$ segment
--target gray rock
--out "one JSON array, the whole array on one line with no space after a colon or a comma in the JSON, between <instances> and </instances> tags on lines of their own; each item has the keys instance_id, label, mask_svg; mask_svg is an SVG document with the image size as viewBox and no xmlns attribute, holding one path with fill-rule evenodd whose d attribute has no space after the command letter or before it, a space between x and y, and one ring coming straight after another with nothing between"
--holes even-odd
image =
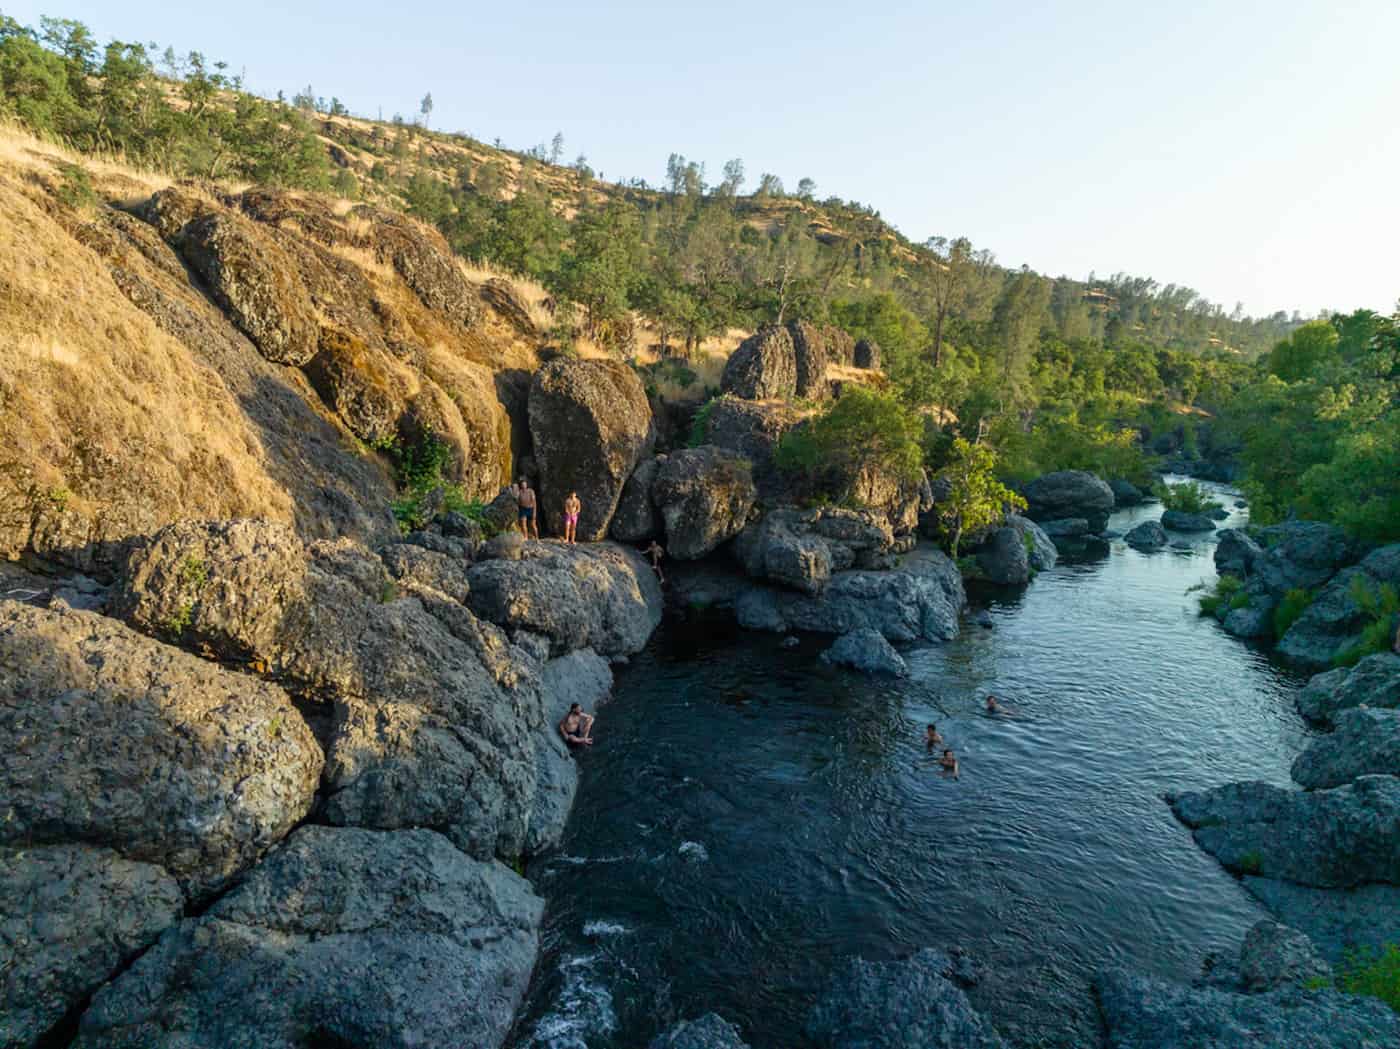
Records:
<instances>
[{"instance_id":1,"label":"gray rock","mask_svg":"<svg viewBox=\"0 0 1400 1049\"><path fill-rule=\"evenodd\" d=\"M854 367L866 369L879 369L881 365L881 350L877 342L867 339L860 339L855 344L853 358Z\"/></svg>"},{"instance_id":2,"label":"gray rock","mask_svg":"<svg viewBox=\"0 0 1400 1049\"><path fill-rule=\"evenodd\" d=\"M1026 516L1038 522L1061 520L1069 518L1084 518L1089 532L1101 532L1107 525L1107 520L1115 505L1115 496L1109 485L1092 474L1083 471L1067 470L1044 475L1027 484L1024 494L1029 504Z\"/></svg>"},{"instance_id":3,"label":"gray rock","mask_svg":"<svg viewBox=\"0 0 1400 1049\"><path fill-rule=\"evenodd\" d=\"M561 840L577 789L577 765L556 728L575 701L591 713L609 697L614 680L608 662L588 648L548 661L541 675L541 692L544 715L536 740L536 790L524 847L527 854L535 854L557 845Z\"/></svg>"},{"instance_id":4,"label":"gray rock","mask_svg":"<svg viewBox=\"0 0 1400 1049\"><path fill-rule=\"evenodd\" d=\"M1042 521L1040 526L1045 534L1053 540L1078 540L1087 537L1091 531L1089 521L1084 518L1065 518Z\"/></svg>"},{"instance_id":5,"label":"gray rock","mask_svg":"<svg viewBox=\"0 0 1400 1049\"><path fill-rule=\"evenodd\" d=\"M797 384L797 368L796 355L790 334L785 327L767 326L740 344L727 361L721 379L721 391L749 400L786 399L795 395Z\"/></svg>"},{"instance_id":6,"label":"gray rock","mask_svg":"<svg viewBox=\"0 0 1400 1049\"><path fill-rule=\"evenodd\" d=\"M805 1035L821 1049L927 1049L934 1046L955 1049L1002 1049L1006 1045L991 1025L976 1012L952 977L960 965L946 952L926 948L907 960L892 962L873 962L854 958L840 969L809 1015Z\"/></svg>"},{"instance_id":7,"label":"gray rock","mask_svg":"<svg viewBox=\"0 0 1400 1049\"><path fill-rule=\"evenodd\" d=\"M749 1049L737 1028L714 1013L708 1013L693 1021L681 1022L656 1038L650 1044L649 1049Z\"/></svg>"},{"instance_id":8,"label":"gray rock","mask_svg":"<svg viewBox=\"0 0 1400 1049\"><path fill-rule=\"evenodd\" d=\"M445 537L465 540L474 547L484 539L485 534L482 524L458 511L446 511L438 516L436 522Z\"/></svg>"},{"instance_id":9,"label":"gray rock","mask_svg":"<svg viewBox=\"0 0 1400 1049\"><path fill-rule=\"evenodd\" d=\"M470 591L466 571L468 564L447 555L428 550L416 545L404 543L391 545L380 550L380 557L391 576L403 587L426 587L439 592L460 603L465 603Z\"/></svg>"},{"instance_id":10,"label":"gray rock","mask_svg":"<svg viewBox=\"0 0 1400 1049\"><path fill-rule=\"evenodd\" d=\"M75 1046L85 1049L184 1049L195 1046L256 1046L260 1049L296 1049L316 1045L481 1049L502 1045L528 983L536 955L543 904L526 881L498 863L472 861L433 830L376 831L306 826L206 913L169 931L123 975L98 993L82 1019Z\"/></svg>"},{"instance_id":11,"label":"gray rock","mask_svg":"<svg viewBox=\"0 0 1400 1049\"><path fill-rule=\"evenodd\" d=\"M651 486L651 497L665 524L667 555L682 560L697 559L710 553L721 544L739 533L746 523L756 497L751 464L733 453L712 445L674 451L659 468Z\"/></svg>"},{"instance_id":12,"label":"gray rock","mask_svg":"<svg viewBox=\"0 0 1400 1049\"><path fill-rule=\"evenodd\" d=\"M132 557L114 594L122 614L142 631L169 632L171 615L181 616L180 643L205 648L224 659L250 664L303 693L323 698L332 708L325 776L325 818L332 823L391 829L408 826L437 826L474 855L516 855L521 847L535 786L533 735L540 722L536 661L458 603L425 587L397 600L381 560L350 541L304 545L288 528L267 522L182 523L163 530ZM521 572L522 563L489 560L472 571Z\"/></svg>"},{"instance_id":13,"label":"gray rock","mask_svg":"<svg viewBox=\"0 0 1400 1049\"><path fill-rule=\"evenodd\" d=\"M824 330L806 321L795 321L788 324L787 329L793 345L795 364L795 393L797 397L812 400L821 400L827 398L830 392L826 377L828 357Z\"/></svg>"},{"instance_id":14,"label":"gray rock","mask_svg":"<svg viewBox=\"0 0 1400 1049\"><path fill-rule=\"evenodd\" d=\"M419 530L406 534L401 538L404 544L420 547L459 562L469 563L473 558L477 546L464 538L447 536L431 531Z\"/></svg>"},{"instance_id":15,"label":"gray rock","mask_svg":"<svg viewBox=\"0 0 1400 1049\"><path fill-rule=\"evenodd\" d=\"M821 658L826 662L859 670L868 674L882 673L902 677L908 673L907 664L878 631L866 627L845 634L823 652Z\"/></svg>"},{"instance_id":16,"label":"gray rock","mask_svg":"<svg viewBox=\"0 0 1400 1049\"><path fill-rule=\"evenodd\" d=\"M1014 514L1007 514L1005 524L1018 532L1027 548L1029 565L1033 572L1045 571L1055 566L1058 560L1058 552L1051 537L1037 524L1028 518Z\"/></svg>"},{"instance_id":17,"label":"gray rock","mask_svg":"<svg viewBox=\"0 0 1400 1049\"><path fill-rule=\"evenodd\" d=\"M0 1000L0 1048L13 1049L29 1046L104 983L132 956L154 943L163 930L181 920L184 899L177 882L158 866L124 859L110 849L78 844L18 848L0 847Z\"/></svg>"},{"instance_id":18,"label":"gray rock","mask_svg":"<svg viewBox=\"0 0 1400 1049\"><path fill-rule=\"evenodd\" d=\"M1112 529L1108 529L1097 534L1097 538L1105 542L1109 542L1123 537L1123 533Z\"/></svg>"},{"instance_id":19,"label":"gray rock","mask_svg":"<svg viewBox=\"0 0 1400 1049\"><path fill-rule=\"evenodd\" d=\"M1159 521L1142 521L1128 531L1124 538L1127 544L1137 549L1146 551L1159 550L1167 546L1169 542L1167 534Z\"/></svg>"},{"instance_id":20,"label":"gray rock","mask_svg":"<svg viewBox=\"0 0 1400 1049\"><path fill-rule=\"evenodd\" d=\"M530 542L524 545L524 556L519 562L489 561L473 565L467 574L471 586L470 607L479 616L513 631L525 630L549 637L555 655L586 647L609 659L640 652L660 622L663 606L662 594L654 574L637 552L609 543L575 545Z\"/></svg>"},{"instance_id":21,"label":"gray rock","mask_svg":"<svg viewBox=\"0 0 1400 1049\"><path fill-rule=\"evenodd\" d=\"M1342 994L1330 989L1310 991L1291 986L1261 994L1234 993L1207 987L1192 987L1116 970L1099 974L1094 982L1111 1049L1297 1049L1383 1049L1400 1039L1400 1018L1376 999Z\"/></svg>"},{"instance_id":22,"label":"gray rock","mask_svg":"<svg viewBox=\"0 0 1400 1049\"><path fill-rule=\"evenodd\" d=\"M1223 621L1224 629L1233 636L1252 639L1267 637L1272 634L1272 605L1258 601L1246 592L1251 599L1250 603L1244 607L1231 609L1227 612Z\"/></svg>"},{"instance_id":23,"label":"gray rock","mask_svg":"<svg viewBox=\"0 0 1400 1049\"><path fill-rule=\"evenodd\" d=\"M1297 695L1296 702L1299 711L1307 720L1329 724L1341 711L1364 705L1378 709L1400 709L1400 656L1393 653L1378 653L1364 658L1351 668L1340 668L1315 675Z\"/></svg>"},{"instance_id":24,"label":"gray rock","mask_svg":"<svg viewBox=\"0 0 1400 1049\"><path fill-rule=\"evenodd\" d=\"M656 538L662 534L662 521L652 500L652 486L660 467L666 460L666 456L656 456L641 461L626 482L622 490L617 510L610 525L609 534L615 540L626 543L640 543Z\"/></svg>"},{"instance_id":25,"label":"gray rock","mask_svg":"<svg viewBox=\"0 0 1400 1049\"><path fill-rule=\"evenodd\" d=\"M1263 592L1277 599L1291 589L1314 589L1325 583L1342 568L1355 560L1355 550L1344 532L1337 527L1319 522L1293 521L1265 528L1261 534L1264 553L1257 561L1250 579L1252 585L1257 583Z\"/></svg>"},{"instance_id":26,"label":"gray rock","mask_svg":"<svg viewBox=\"0 0 1400 1049\"><path fill-rule=\"evenodd\" d=\"M1124 479L1112 479L1108 483L1114 497L1116 508L1123 508L1137 505L1144 501L1144 493L1133 483Z\"/></svg>"},{"instance_id":27,"label":"gray rock","mask_svg":"<svg viewBox=\"0 0 1400 1049\"><path fill-rule=\"evenodd\" d=\"M1386 943L1400 942L1400 886L1373 883L1350 889L1323 889L1267 878L1247 876L1242 880L1248 891L1282 922L1306 933L1315 946L1335 965L1344 965L1354 950L1381 951Z\"/></svg>"},{"instance_id":28,"label":"gray rock","mask_svg":"<svg viewBox=\"0 0 1400 1049\"><path fill-rule=\"evenodd\" d=\"M774 466L773 456L778 440L800 420L800 413L791 405L784 402L758 403L733 396L724 396L711 400L702 410L701 440L705 443L728 449L751 462L760 500L767 505L777 505L791 500L788 479Z\"/></svg>"},{"instance_id":29,"label":"gray rock","mask_svg":"<svg viewBox=\"0 0 1400 1049\"><path fill-rule=\"evenodd\" d=\"M89 612L62 612L0 602L0 797L5 798L0 843L28 846L77 842L112 848L127 859L157 865L177 879L187 896L199 901L219 890L291 830L310 809L324 760L314 737L283 689L148 639L113 620Z\"/></svg>"},{"instance_id":30,"label":"gray rock","mask_svg":"<svg viewBox=\"0 0 1400 1049\"><path fill-rule=\"evenodd\" d=\"M988 581L1003 585L1020 585L1029 581L1031 573L1029 555L1020 531L1013 527L1003 526L992 531L976 552L977 564Z\"/></svg>"},{"instance_id":31,"label":"gray rock","mask_svg":"<svg viewBox=\"0 0 1400 1049\"><path fill-rule=\"evenodd\" d=\"M1214 531L1216 527L1214 519L1207 513L1192 513L1176 510L1165 510L1161 518L1161 524L1166 530L1188 532L1205 532Z\"/></svg>"},{"instance_id":32,"label":"gray rock","mask_svg":"<svg viewBox=\"0 0 1400 1049\"><path fill-rule=\"evenodd\" d=\"M1309 792L1292 792L1260 782L1233 783L1202 792L1191 792L1168 798L1176 817L1193 830L1197 843L1230 870L1320 887L1350 887L1369 882L1400 882L1400 778L1374 775L1359 778L1348 786Z\"/></svg>"},{"instance_id":33,"label":"gray rock","mask_svg":"<svg viewBox=\"0 0 1400 1049\"><path fill-rule=\"evenodd\" d=\"M484 543L478 559L484 561L492 560L517 561L521 559L525 548L526 540L519 531L513 529L504 531Z\"/></svg>"},{"instance_id":34,"label":"gray rock","mask_svg":"<svg viewBox=\"0 0 1400 1049\"><path fill-rule=\"evenodd\" d=\"M1223 507L1218 505L1213 507L1206 512L1208 516L1217 521L1227 520L1230 515L1229 511Z\"/></svg>"},{"instance_id":35,"label":"gray rock","mask_svg":"<svg viewBox=\"0 0 1400 1049\"><path fill-rule=\"evenodd\" d=\"M775 509L744 529L735 542L732 551L749 576L814 594L821 592L833 573L855 567L866 568L889 567L894 538L886 519L872 512L830 507L809 510Z\"/></svg>"},{"instance_id":36,"label":"gray rock","mask_svg":"<svg viewBox=\"0 0 1400 1049\"><path fill-rule=\"evenodd\" d=\"M1249 576L1254 564L1263 553L1261 547L1243 531L1236 529L1223 529L1218 532L1214 560L1217 571L1220 575L1228 574L1244 580Z\"/></svg>"},{"instance_id":37,"label":"gray rock","mask_svg":"<svg viewBox=\"0 0 1400 1049\"><path fill-rule=\"evenodd\" d=\"M786 633L797 630L841 635L860 628L873 628L889 641L949 640L957 636L959 615L966 600L957 566L939 550L922 547L907 557L900 568L890 571L851 571L834 573L825 590L813 596L751 585L735 598L735 613L741 627Z\"/></svg>"},{"instance_id":38,"label":"gray rock","mask_svg":"<svg viewBox=\"0 0 1400 1049\"><path fill-rule=\"evenodd\" d=\"M581 542L604 539L625 483L639 461L650 454L655 437L650 406L640 379L632 368L621 362L560 357L541 368L532 379L528 404L531 437L540 472L539 497L542 533L563 534L563 503L571 491L577 492L582 505L576 535Z\"/></svg>"},{"instance_id":39,"label":"gray rock","mask_svg":"<svg viewBox=\"0 0 1400 1049\"><path fill-rule=\"evenodd\" d=\"M1304 986L1315 979L1332 977L1332 968L1318 953L1307 935L1293 928L1266 919L1258 922L1247 933L1241 948L1238 969L1241 990L1250 993L1262 993L1287 985Z\"/></svg>"},{"instance_id":40,"label":"gray rock","mask_svg":"<svg viewBox=\"0 0 1400 1049\"><path fill-rule=\"evenodd\" d=\"M1373 774L1400 775L1400 710L1359 709L1351 708L1340 712L1336 718L1336 728L1332 733L1314 741L1293 763L1291 774L1295 782L1308 789L1324 789L1345 785L1360 776Z\"/></svg>"},{"instance_id":41,"label":"gray rock","mask_svg":"<svg viewBox=\"0 0 1400 1049\"><path fill-rule=\"evenodd\" d=\"M1376 596L1385 586L1400 587L1400 543L1375 550L1355 566L1342 569L1318 592L1312 602L1279 642L1277 653L1294 666L1313 671L1323 670L1333 665L1335 660L1360 642L1363 630L1371 623L1372 616L1357 600L1357 590Z\"/></svg>"}]
</instances>

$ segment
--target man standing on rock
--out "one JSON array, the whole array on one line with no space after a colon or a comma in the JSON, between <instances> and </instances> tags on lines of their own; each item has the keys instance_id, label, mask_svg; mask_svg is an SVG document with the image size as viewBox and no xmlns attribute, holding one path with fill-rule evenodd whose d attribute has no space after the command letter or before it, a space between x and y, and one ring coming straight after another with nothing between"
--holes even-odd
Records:
<instances>
[{"instance_id":1,"label":"man standing on rock","mask_svg":"<svg viewBox=\"0 0 1400 1049\"><path fill-rule=\"evenodd\" d=\"M564 515L565 527L564 542L571 545L576 544L576 531L578 519L581 511L581 502L576 491L571 491L564 503Z\"/></svg>"},{"instance_id":2,"label":"man standing on rock","mask_svg":"<svg viewBox=\"0 0 1400 1049\"><path fill-rule=\"evenodd\" d=\"M518 506L518 521L521 533L527 539L531 538L531 531L533 528L534 538L539 539L537 516L537 499L536 494L525 477L521 475L516 490L516 494Z\"/></svg>"}]
</instances>

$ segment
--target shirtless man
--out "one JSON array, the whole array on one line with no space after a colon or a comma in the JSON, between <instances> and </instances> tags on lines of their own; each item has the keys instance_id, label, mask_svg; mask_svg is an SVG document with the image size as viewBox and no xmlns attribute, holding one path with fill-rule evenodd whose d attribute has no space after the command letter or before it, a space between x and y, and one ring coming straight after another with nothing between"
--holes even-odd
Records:
<instances>
[{"instance_id":1,"label":"shirtless man","mask_svg":"<svg viewBox=\"0 0 1400 1049\"><path fill-rule=\"evenodd\" d=\"M518 506L518 521L521 534L528 540L531 536L531 531L533 528L534 538L539 539L537 516L537 499L536 494L529 484L526 478L522 475L516 488L516 494Z\"/></svg>"},{"instance_id":2,"label":"shirtless man","mask_svg":"<svg viewBox=\"0 0 1400 1049\"><path fill-rule=\"evenodd\" d=\"M1015 708L1006 705L1002 703L993 695L989 694L986 699L986 712L990 715L997 715L1016 716L1017 712Z\"/></svg>"},{"instance_id":3,"label":"shirtless man","mask_svg":"<svg viewBox=\"0 0 1400 1049\"><path fill-rule=\"evenodd\" d=\"M953 779L958 779L960 770L959 763L952 749L945 749L939 761L939 765L946 771L951 773Z\"/></svg>"},{"instance_id":4,"label":"shirtless man","mask_svg":"<svg viewBox=\"0 0 1400 1049\"><path fill-rule=\"evenodd\" d=\"M576 544L576 531L579 515L581 511L581 501L577 495L576 491L571 491L569 495L564 502L564 517L565 527L564 542L572 545Z\"/></svg>"},{"instance_id":5,"label":"shirtless man","mask_svg":"<svg viewBox=\"0 0 1400 1049\"><path fill-rule=\"evenodd\" d=\"M933 750L937 746L941 745L944 741L942 736L938 731L934 723L929 723L926 727L926 745L929 750Z\"/></svg>"},{"instance_id":6,"label":"shirtless man","mask_svg":"<svg viewBox=\"0 0 1400 1049\"><path fill-rule=\"evenodd\" d=\"M654 538L644 552L651 559L651 566L658 578L658 582L664 583L664 576L660 564L660 559L665 553L664 549Z\"/></svg>"},{"instance_id":7,"label":"shirtless man","mask_svg":"<svg viewBox=\"0 0 1400 1049\"><path fill-rule=\"evenodd\" d=\"M558 726L562 737L568 744L592 745L591 728L594 721L594 717L583 712L579 703L573 703L568 712Z\"/></svg>"}]
</instances>

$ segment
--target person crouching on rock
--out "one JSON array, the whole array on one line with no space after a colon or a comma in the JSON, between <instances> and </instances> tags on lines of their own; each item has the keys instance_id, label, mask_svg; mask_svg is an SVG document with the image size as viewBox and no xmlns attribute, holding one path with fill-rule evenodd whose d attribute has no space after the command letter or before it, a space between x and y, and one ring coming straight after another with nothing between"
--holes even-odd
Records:
<instances>
[{"instance_id":1,"label":"person crouching on rock","mask_svg":"<svg viewBox=\"0 0 1400 1049\"><path fill-rule=\"evenodd\" d=\"M958 779L960 771L959 763L952 749L944 749L943 753L939 761L939 765L945 770L950 773L954 779Z\"/></svg>"},{"instance_id":2,"label":"person crouching on rock","mask_svg":"<svg viewBox=\"0 0 1400 1049\"><path fill-rule=\"evenodd\" d=\"M660 563L661 559L665 554L665 549L654 538L644 552L650 559L652 568L656 575L659 583L664 583L664 575L662 571Z\"/></svg>"},{"instance_id":3,"label":"person crouching on rock","mask_svg":"<svg viewBox=\"0 0 1400 1049\"><path fill-rule=\"evenodd\" d=\"M594 717L582 711L580 704L575 702L570 707L569 711L557 726L565 743L580 745L592 745L591 728L594 721Z\"/></svg>"},{"instance_id":4,"label":"person crouching on rock","mask_svg":"<svg viewBox=\"0 0 1400 1049\"><path fill-rule=\"evenodd\" d=\"M576 544L576 531L579 515L581 511L581 502L575 490L571 492L564 502L564 517L565 527L564 542L568 544Z\"/></svg>"},{"instance_id":5,"label":"person crouching on rock","mask_svg":"<svg viewBox=\"0 0 1400 1049\"><path fill-rule=\"evenodd\" d=\"M537 500L535 492L530 486L526 478L522 475L516 489L516 495L518 506L518 522L521 533L526 539L530 539L532 528L534 533L534 538L539 538L536 516Z\"/></svg>"}]
</instances>

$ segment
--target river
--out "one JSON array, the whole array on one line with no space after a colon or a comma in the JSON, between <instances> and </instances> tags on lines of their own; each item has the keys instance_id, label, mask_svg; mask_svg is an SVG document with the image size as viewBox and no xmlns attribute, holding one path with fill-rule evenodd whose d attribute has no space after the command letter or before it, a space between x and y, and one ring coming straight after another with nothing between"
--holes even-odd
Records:
<instances>
[{"instance_id":1,"label":"river","mask_svg":"<svg viewBox=\"0 0 1400 1049\"><path fill-rule=\"evenodd\" d=\"M1162 793L1253 777L1282 784L1308 733L1291 702L1299 681L1197 614L1190 584L1214 581L1213 541L1204 537L1185 549L1142 554L1118 541L1043 573L1024 591L972 595L992 615L992 629L966 623L959 640L906 653L912 675L897 682L829 668L816 658L829 639L807 638L795 650L713 620L668 623L618 677L613 700L600 712L596 747L581 756L581 788L561 852L532 864L529 874L549 903L541 962L517 1031L517 1049L637 1049L671 1022L713 1010L738 1024L754 1049L801 1046L801 1022L837 962L848 955L892 959L924 946L965 947L986 969L972 1001L1017 1046L1095 1045L1096 1018L1088 983L1097 967L1119 961L1149 973L1189 979L1209 952L1232 951L1263 910L1172 818ZM934 720L962 761L961 779L946 778L923 748L923 725ZM1121 532L1161 512L1156 504L1116 514L1109 527ZM1012 704L1012 716L987 716L981 703L990 691Z\"/></svg>"}]
</instances>

